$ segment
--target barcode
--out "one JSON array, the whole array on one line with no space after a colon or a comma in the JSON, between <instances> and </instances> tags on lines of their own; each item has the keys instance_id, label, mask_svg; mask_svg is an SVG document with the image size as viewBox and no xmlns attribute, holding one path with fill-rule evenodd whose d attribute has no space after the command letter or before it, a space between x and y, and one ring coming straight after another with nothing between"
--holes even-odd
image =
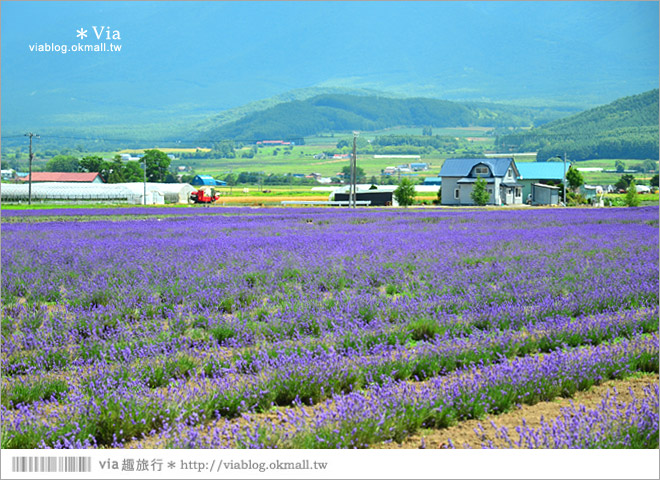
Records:
<instances>
[{"instance_id":1,"label":"barcode","mask_svg":"<svg viewBox=\"0 0 660 480\"><path fill-rule=\"evenodd\" d=\"M32 456L21 456L19 457L12 457L12 472L91 472L91 457L54 457Z\"/></svg>"}]
</instances>

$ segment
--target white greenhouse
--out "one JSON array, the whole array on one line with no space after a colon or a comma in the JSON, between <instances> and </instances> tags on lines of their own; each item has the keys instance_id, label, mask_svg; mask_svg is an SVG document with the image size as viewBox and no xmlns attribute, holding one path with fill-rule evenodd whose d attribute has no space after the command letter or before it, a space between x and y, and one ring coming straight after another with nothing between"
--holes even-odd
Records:
<instances>
[{"instance_id":1,"label":"white greenhouse","mask_svg":"<svg viewBox=\"0 0 660 480\"><path fill-rule=\"evenodd\" d=\"M83 201L116 202L138 204L188 203L190 193L195 190L190 184L168 184L146 183L146 203L144 198L145 184L141 182L112 184L71 183L49 182L49 183L32 183L32 201ZM0 188L0 194L2 201L11 202L28 201L28 185L3 183Z\"/></svg>"}]
</instances>

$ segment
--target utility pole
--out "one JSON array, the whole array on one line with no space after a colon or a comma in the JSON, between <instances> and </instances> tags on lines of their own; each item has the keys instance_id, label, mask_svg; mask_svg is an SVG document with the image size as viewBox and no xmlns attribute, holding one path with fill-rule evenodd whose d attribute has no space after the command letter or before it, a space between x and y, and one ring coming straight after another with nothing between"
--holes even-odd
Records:
<instances>
[{"instance_id":1,"label":"utility pole","mask_svg":"<svg viewBox=\"0 0 660 480\"><path fill-rule=\"evenodd\" d=\"M29 132L24 135L29 137L29 175L28 200L28 204L31 205L31 197L32 175L32 164L33 160L32 141L32 137L41 138L36 134Z\"/></svg>"},{"instance_id":2,"label":"utility pole","mask_svg":"<svg viewBox=\"0 0 660 480\"><path fill-rule=\"evenodd\" d=\"M565 207L566 205L566 191L567 187L566 182L566 171L567 173L566 164L566 152L564 152L563 158L564 170L563 181L564 185L563 192L563 201Z\"/></svg>"},{"instance_id":3,"label":"utility pole","mask_svg":"<svg viewBox=\"0 0 660 480\"><path fill-rule=\"evenodd\" d=\"M356 208L356 204L357 188L356 184L357 178L356 179L357 174L356 165L357 161L356 158L356 140L359 132L354 131L352 160L351 163L351 181L350 202L352 208Z\"/></svg>"},{"instance_id":4,"label":"utility pole","mask_svg":"<svg viewBox=\"0 0 660 480\"><path fill-rule=\"evenodd\" d=\"M146 205L146 158L147 157L143 156L143 183L143 205L147 206Z\"/></svg>"}]
</instances>

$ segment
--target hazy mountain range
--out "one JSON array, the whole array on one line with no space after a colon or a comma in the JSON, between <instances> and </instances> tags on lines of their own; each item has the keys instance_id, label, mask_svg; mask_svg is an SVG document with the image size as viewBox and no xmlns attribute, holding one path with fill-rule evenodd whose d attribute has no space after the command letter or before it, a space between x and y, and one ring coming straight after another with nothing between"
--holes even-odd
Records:
<instances>
[{"instance_id":1,"label":"hazy mountain range","mask_svg":"<svg viewBox=\"0 0 660 480\"><path fill-rule=\"evenodd\" d=\"M2 2L2 136L27 129L97 135L105 131L118 135L162 136L218 126L284 101L301 100L325 93L345 93L391 97L424 97L448 100L495 102L529 106L568 106L583 109L658 87L658 2ZM29 48L41 45L95 45L100 43L121 45L121 52L35 52ZM101 26L106 28L100 41L93 32ZM106 40L105 32L117 33L120 39ZM85 39L77 37L80 28L88 33Z\"/></svg>"}]
</instances>

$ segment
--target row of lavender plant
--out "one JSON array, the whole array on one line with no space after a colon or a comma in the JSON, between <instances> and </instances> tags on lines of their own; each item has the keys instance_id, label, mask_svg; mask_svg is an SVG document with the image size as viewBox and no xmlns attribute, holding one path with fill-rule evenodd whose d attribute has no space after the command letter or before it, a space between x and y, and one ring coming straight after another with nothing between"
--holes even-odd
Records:
<instances>
[{"instance_id":1,"label":"row of lavender plant","mask_svg":"<svg viewBox=\"0 0 660 480\"><path fill-rule=\"evenodd\" d=\"M507 333L494 338L480 334L473 338L439 340L408 351L404 349L386 349L368 356L343 356L332 350L308 351L306 355L284 353L274 362L262 366L258 375L237 375L237 370L255 367L238 362L234 369L228 364L224 372L210 371L215 377L205 378L204 374L213 361L200 371L194 357L180 353L172 358L111 368L106 364L93 364L93 374L79 374L80 384L63 385L61 380L28 382L17 382L3 391L3 418L22 418L26 411L24 403L32 396L31 415L21 422L23 430L39 419L41 424L62 425L62 418L75 418L81 429L75 435L84 438L96 431L96 440L102 443L114 440L110 433L121 439L146 433L162 424L154 420L167 408L172 412L184 412L202 421L221 415L231 417L245 411L266 411L273 405L287 406L301 400L312 405L334 394L356 391L368 385L386 383L392 379L428 378L467 365L478 364L482 366L504 360L503 352L512 355L548 349L565 344L564 339L569 338L575 345L580 337L585 342L627 336L651 327L650 320L656 316L621 319L617 322L578 323L565 333L558 329L544 333L531 331L518 340ZM103 434L94 426L98 419L97 409L88 407L111 392L140 391L133 401L122 400L117 407L139 410L144 418L151 418L153 422L130 425L120 421L113 427L109 422L103 428L112 430ZM57 428L50 433L51 438L66 436L68 429L68 425L63 430ZM198 381L174 381L194 376L197 369L202 378ZM33 437L13 442L25 446L36 446L22 443L37 440ZM44 424L41 412L49 412L50 418ZM16 409L12 412L6 411L4 404ZM69 408L72 403L85 408ZM52 405L53 396L60 404Z\"/></svg>"},{"instance_id":2,"label":"row of lavender plant","mask_svg":"<svg viewBox=\"0 0 660 480\"><path fill-rule=\"evenodd\" d=\"M541 419L540 426L535 428L529 426L524 420L520 426L515 427L516 436L505 427L499 427L493 422L497 441L509 448L546 448L561 449L612 448L659 449L659 385L645 386L641 399L632 394L632 400L624 403L619 402L616 389L606 394L596 408L587 408L583 405L573 405L568 408L564 408L558 417L549 421ZM482 448L494 448L493 441L482 443Z\"/></svg>"},{"instance_id":3,"label":"row of lavender plant","mask_svg":"<svg viewBox=\"0 0 660 480\"><path fill-rule=\"evenodd\" d=\"M448 333L412 345L404 342L391 344L379 341L379 337L370 338L363 349L345 348L346 339L339 343L273 346L262 349L240 351L224 357L209 355L209 344L179 345L170 343L146 345L140 350L109 348L102 361L97 358L75 359L69 366L91 366L97 373L81 375L79 379L87 381L100 376L124 379L141 380L150 388L165 386L174 379L195 376L231 376L238 384L252 382L255 391L269 390L271 396L261 396L258 406L263 410L271 404L287 405L297 397L316 403L327 395L380 382L383 377L420 380L450 371L465 365L498 361L502 358L550 351L560 347L599 343L621 337L629 338L637 334L657 331L658 308L622 316L604 315L576 319L558 318L549 320L541 327L533 325L521 331L476 332L459 338ZM43 375L52 365L43 363L30 372L42 378L33 385L19 377L3 386L3 405L10 406L23 402L50 398L53 388L45 388ZM21 364L12 363L7 366L6 373L12 374L27 368L25 362ZM60 386L56 392L61 395L66 389ZM61 381L55 380L49 384L61 385ZM257 373L261 380L253 382Z\"/></svg>"},{"instance_id":4,"label":"row of lavender plant","mask_svg":"<svg viewBox=\"0 0 660 480\"><path fill-rule=\"evenodd\" d=\"M517 404L533 404L560 396L568 396L608 379L623 377L637 371L657 371L658 337L654 336L623 341L616 344L553 352L539 357L521 357L508 362L467 368L445 378L440 377L420 385L394 381L368 388L362 391L334 397L311 412L301 408L279 412L280 419L275 420L247 415L240 421L223 423L220 427L208 428L187 425L183 421L170 425L160 437L160 445L175 448L364 448L379 442L401 441L421 427L444 428L462 420L505 412Z\"/></svg>"}]
</instances>

